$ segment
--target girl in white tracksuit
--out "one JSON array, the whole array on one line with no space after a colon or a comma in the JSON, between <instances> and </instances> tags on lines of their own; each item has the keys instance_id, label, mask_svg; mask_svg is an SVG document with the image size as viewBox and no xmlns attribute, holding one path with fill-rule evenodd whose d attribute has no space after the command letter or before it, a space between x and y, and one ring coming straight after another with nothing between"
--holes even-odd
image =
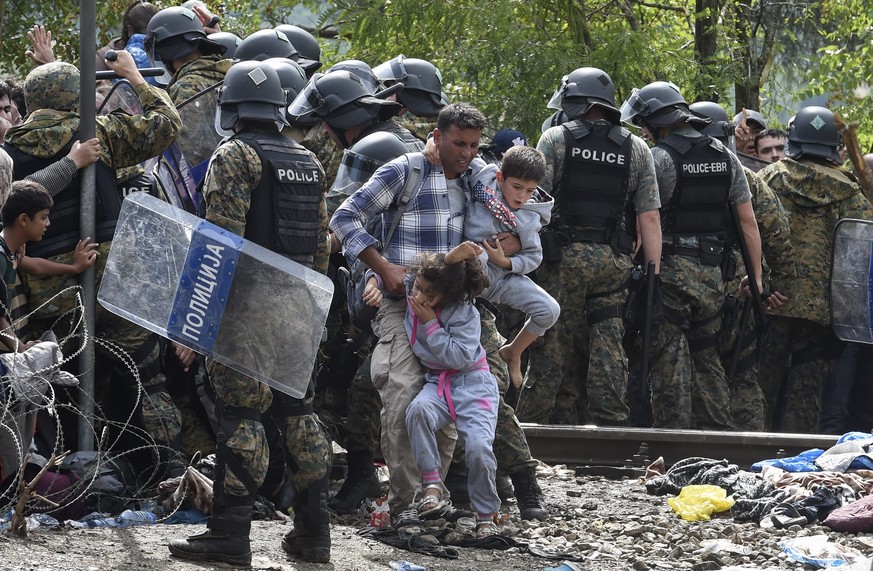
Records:
<instances>
[{"instance_id":1,"label":"girl in white tracksuit","mask_svg":"<svg viewBox=\"0 0 873 571\"><path fill-rule=\"evenodd\" d=\"M495 486L496 460L492 450L497 416L498 392L496 379L490 372L485 352L480 343L480 319L472 300L489 284L479 260L480 246L467 241L446 254L421 254L407 276L407 308L405 324L413 351L426 370L426 385L406 410L406 423L411 445L422 479L423 495L417 506L422 517L445 504L446 499L441 497L440 455L435 433L439 428L454 422L465 447L470 503L477 516L476 537L482 537L498 533L492 518L501 505Z\"/></svg>"}]
</instances>

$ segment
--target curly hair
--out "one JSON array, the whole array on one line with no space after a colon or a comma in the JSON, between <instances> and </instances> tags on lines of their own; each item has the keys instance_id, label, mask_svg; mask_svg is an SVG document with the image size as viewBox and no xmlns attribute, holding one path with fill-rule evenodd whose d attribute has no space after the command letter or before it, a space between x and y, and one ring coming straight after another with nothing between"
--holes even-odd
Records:
<instances>
[{"instance_id":1,"label":"curly hair","mask_svg":"<svg viewBox=\"0 0 873 571\"><path fill-rule=\"evenodd\" d=\"M417 256L410 267L410 273L414 276L419 276L428 281L433 286L435 294L443 294L441 305L450 305L463 301L470 301L481 293L490 284L478 258L469 259L459 263L449 265L445 264L445 254L439 253L425 252Z\"/></svg>"}]
</instances>

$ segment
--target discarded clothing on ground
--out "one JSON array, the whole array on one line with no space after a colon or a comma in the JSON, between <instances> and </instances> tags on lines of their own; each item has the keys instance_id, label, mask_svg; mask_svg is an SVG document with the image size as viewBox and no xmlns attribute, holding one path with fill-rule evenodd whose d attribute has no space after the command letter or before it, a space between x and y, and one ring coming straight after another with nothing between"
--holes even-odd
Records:
<instances>
[{"instance_id":1,"label":"discarded clothing on ground","mask_svg":"<svg viewBox=\"0 0 873 571\"><path fill-rule=\"evenodd\" d=\"M377 540L393 547L417 553L448 559L457 559L460 553L456 547L504 550L518 548L521 552L551 560L584 561L582 557L566 553L555 553L543 550L527 543L523 543L504 535L494 535L478 539L469 533L458 531L450 525L442 529L398 528L364 528L359 531L359 535Z\"/></svg>"},{"instance_id":2,"label":"discarded clothing on ground","mask_svg":"<svg viewBox=\"0 0 873 571\"><path fill-rule=\"evenodd\" d=\"M718 460L696 457L692 457L681 460L675 464L662 476L656 476L649 479L645 484L648 493L654 495L679 494L684 487L691 485L714 485L725 489L727 493L737 498L751 498L764 497L772 491L772 486L761 480L751 473L739 470L738 466L734 464L729 464L727 460Z\"/></svg>"},{"instance_id":3,"label":"discarded clothing on ground","mask_svg":"<svg viewBox=\"0 0 873 571\"><path fill-rule=\"evenodd\" d=\"M835 531L847 533L854 533L869 532L873 531L873 496L866 496L831 512L829 516L824 520L823 524Z\"/></svg>"},{"instance_id":4,"label":"discarded clothing on ground","mask_svg":"<svg viewBox=\"0 0 873 571\"><path fill-rule=\"evenodd\" d=\"M815 464L823 471L844 472L851 470L873 470L873 434L861 432L849 432L840 437L836 444L824 452L815 460Z\"/></svg>"}]
</instances>

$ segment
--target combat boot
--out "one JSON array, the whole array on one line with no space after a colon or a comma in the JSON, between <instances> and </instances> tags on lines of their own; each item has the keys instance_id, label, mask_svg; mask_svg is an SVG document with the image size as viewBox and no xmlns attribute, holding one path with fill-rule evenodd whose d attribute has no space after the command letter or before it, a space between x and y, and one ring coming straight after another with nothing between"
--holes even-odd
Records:
<instances>
[{"instance_id":1,"label":"combat boot","mask_svg":"<svg viewBox=\"0 0 873 571\"><path fill-rule=\"evenodd\" d=\"M294 512L294 529L286 534L282 540L282 548L290 556L304 561L318 563L328 563L330 559L331 540L330 535L330 515L327 510L328 478L326 475L307 489L295 494L293 502Z\"/></svg>"},{"instance_id":2,"label":"combat boot","mask_svg":"<svg viewBox=\"0 0 873 571\"><path fill-rule=\"evenodd\" d=\"M173 556L184 559L198 561L217 561L245 567L250 566L252 557L249 538L252 510L251 505L244 506L214 506L213 514L207 522L207 529L186 539L175 539L170 541L168 548Z\"/></svg>"},{"instance_id":3,"label":"combat boot","mask_svg":"<svg viewBox=\"0 0 873 571\"><path fill-rule=\"evenodd\" d=\"M522 469L510 475L513 484L515 496L517 500L520 513L523 520L536 520L543 521L547 519L548 513L544 505L543 500L542 492L537 482L536 471L534 467Z\"/></svg>"},{"instance_id":4,"label":"combat boot","mask_svg":"<svg viewBox=\"0 0 873 571\"><path fill-rule=\"evenodd\" d=\"M496 476L496 487L498 495L501 501L505 501L513 497L514 492L511 480L508 476Z\"/></svg>"},{"instance_id":5,"label":"combat boot","mask_svg":"<svg viewBox=\"0 0 873 571\"><path fill-rule=\"evenodd\" d=\"M334 513L341 514L354 513L366 498L377 498L381 496L381 487L374 468L372 454L367 451L349 451L347 457L348 470L347 477L337 494L330 500L329 507Z\"/></svg>"}]
</instances>

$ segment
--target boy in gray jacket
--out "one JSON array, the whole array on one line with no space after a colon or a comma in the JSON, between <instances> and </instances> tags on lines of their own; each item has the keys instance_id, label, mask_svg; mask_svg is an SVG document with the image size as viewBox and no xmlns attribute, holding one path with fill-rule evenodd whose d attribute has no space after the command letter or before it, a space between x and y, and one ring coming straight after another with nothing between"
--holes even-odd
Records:
<instances>
[{"instance_id":1,"label":"boy in gray jacket","mask_svg":"<svg viewBox=\"0 0 873 571\"><path fill-rule=\"evenodd\" d=\"M500 357L507 363L512 384L516 389L522 385L521 356L523 351L556 322L560 313L560 306L554 298L525 275L536 269L542 261L543 255L539 232L550 220L554 199L537 186L545 174L545 160L541 152L532 147L514 146L505 153L500 167L490 164L485 166L472 177L472 203L468 208L464 229L464 239L483 245L484 251L480 258L491 285L480 295L489 301L505 304L527 314L529 319L513 341L499 349ZM506 256L499 241L492 239L497 233L508 231L518 236L521 242L521 251L511 257Z\"/></svg>"}]
</instances>

